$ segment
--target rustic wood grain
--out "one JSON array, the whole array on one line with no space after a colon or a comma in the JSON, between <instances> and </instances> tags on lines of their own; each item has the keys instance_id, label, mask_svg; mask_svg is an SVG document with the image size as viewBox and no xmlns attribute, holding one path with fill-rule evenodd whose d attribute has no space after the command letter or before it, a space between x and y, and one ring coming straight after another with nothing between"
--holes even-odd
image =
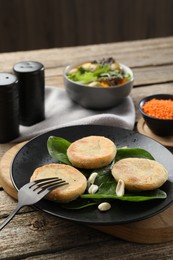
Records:
<instances>
[{"instance_id":1,"label":"rustic wood grain","mask_svg":"<svg viewBox=\"0 0 173 260\"><path fill-rule=\"evenodd\" d=\"M7 193L14 198L17 199L17 192L12 183L10 174L10 170L13 158L14 158L16 154L19 150L26 142L22 142L24 143L17 144L7 151L2 157L0 161L0 184ZM9 159L10 157L10 161Z\"/></svg>"},{"instance_id":2,"label":"rustic wood grain","mask_svg":"<svg viewBox=\"0 0 173 260\"><path fill-rule=\"evenodd\" d=\"M143 40L139 41L132 41L103 44L83 46L60 48L50 49L44 50L37 50L25 52L16 52L6 53L2 53L0 61L0 67L2 71L11 71L14 64L22 60L37 60L41 62L45 65L46 69L55 69L59 67L64 67L72 63L81 61L85 60L89 60L112 56L118 61L127 65L133 68L138 67L165 65L173 64L173 58L172 60L173 50L173 37L168 37L165 42L165 38Z\"/></svg>"},{"instance_id":3,"label":"rustic wood grain","mask_svg":"<svg viewBox=\"0 0 173 260\"><path fill-rule=\"evenodd\" d=\"M40 254L52 253L58 251L67 250L74 247L78 244L79 247L87 245L90 237L94 237L95 243L102 242L110 239L110 237L96 232L96 231L81 225L81 226L70 222L61 220L52 216L38 212L32 212L28 213L18 214L1 233L0 239L1 257L8 255L8 257L15 257L19 256L24 258L34 254L42 253ZM83 237L79 242L79 238L83 233ZM19 249L14 251L14 248L18 248ZM17 239L13 239L17 235ZM10 236L7 235L10 231Z\"/></svg>"},{"instance_id":4,"label":"rustic wood grain","mask_svg":"<svg viewBox=\"0 0 173 260\"><path fill-rule=\"evenodd\" d=\"M111 236L87 227L59 219L40 212L32 212L28 213L18 214L0 235L0 243L1 254L0 259L12 258L15 259L29 259L33 256L31 259L88 259L88 257L103 259L144 259L145 256L148 259L170 259L165 256L173 257L172 247L171 249L172 242L169 242L157 245L157 244L151 246L138 244L124 241L119 239L113 238ZM9 232L11 236L8 236ZM15 247L18 250L14 250Z\"/></svg>"},{"instance_id":5,"label":"rustic wood grain","mask_svg":"<svg viewBox=\"0 0 173 260\"><path fill-rule=\"evenodd\" d=\"M99 256L99 259L147 259L151 260L158 259L170 259L173 257L172 246L172 242L169 242L157 245L144 245L128 242L114 238L109 235L104 234L93 229L80 225L59 219L40 212L32 212L30 213L18 214L14 220L9 224L0 236L0 243L1 254L0 259L76 259L88 259L88 256L97 259ZM168 255L171 258L167 258Z\"/></svg>"}]
</instances>

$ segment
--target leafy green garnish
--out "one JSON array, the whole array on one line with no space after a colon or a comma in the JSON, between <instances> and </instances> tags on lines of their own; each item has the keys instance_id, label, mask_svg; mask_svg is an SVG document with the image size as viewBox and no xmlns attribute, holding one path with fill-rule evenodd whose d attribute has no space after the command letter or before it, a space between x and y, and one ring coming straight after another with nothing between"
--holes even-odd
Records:
<instances>
[{"instance_id":1,"label":"leafy green garnish","mask_svg":"<svg viewBox=\"0 0 173 260\"><path fill-rule=\"evenodd\" d=\"M82 84L87 85L93 82L97 82L98 83L94 86L113 86L121 84L131 79L131 75L126 73L125 72L113 59L111 62L109 60L105 61L102 63L96 62L92 63L91 61L90 66L85 67L84 64L77 67L76 67L67 73L67 77L71 80ZM114 62L115 68L114 70L111 66ZM107 83L107 85L103 84L103 82ZM126 81L122 80L126 79Z\"/></svg>"},{"instance_id":2,"label":"leafy green garnish","mask_svg":"<svg viewBox=\"0 0 173 260\"><path fill-rule=\"evenodd\" d=\"M149 152L144 149L140 148L119 148L118 147L117 152L115 159L115 163L116 162L124 158L142 158L147 159L154 160L154 158Z\"/></svg>"},{"instance_id":3,"label":"leafy green garnish","mask_svg":"<svg viewBox=\"0 0 173 260\"><path fill-rule=\"evenodd\" d=\"M84 84L88 84L92 82L97 80L100 75L101 74L106 72L110 70L110 67L107 65L103 66L99 65L101 66L98 65L98 66L94 72L93 72L82 67L82 66L78 68L78 70L73 73L69 73L68 76L71 80L79 82Z\"/></svg>"},{"instance_id":4,"label":"leafy green garnish","mask_svg":"<svg viewBox=\"0 0 173 260\"><path fill-rule=\"evenodd\" d=\"M167 194L163 191L159 189L156 189L152 191L148 191L135 193L127 193L123 196L118 197L115 193L115 189L114 192L109 189L109 192L105 194L105 193L100 193L100 192L93 194L85 194L81 195L81 198L89 199L116 199L124 201L138 202L150 200L157 199L165 199L167 196ZM102 191L104 192L104 190Z\"/></svg>"},{"instance_id":5,"label":"leafy green garnish","mask_svg":"<svg viewBox=\"0 0 173 260\"><path fill-rule=\"evenodd\" d=\"M66 154L68 148L71 143L68 141L60 137L51 136L48 138L47 145L48 151L51 157L57 161L57 162L61 162L66 164L71 165L71 164L67 156L67 152Z\"/></svg>"},{"instance_id":6,"label":"leafy green garnish","mask_svg":"<svg viewBox=\"0 0 173 260\"><path fill-rule=\"evenodd\" d=\"M96 80L97 79L97 75L96 77L92 72L84 71L86 72L82 73L79 71L73 74L69 74L68 76L71 80L76 81L83 84L89 84L91 82Z\"/></svg>"},{"instance_id":7,"label":"leafy green garnish","mask_svg":"<svg viewBox=\"0 0 173 260\"><path fill-rule=\"evenodd\" d=\"M92 172L96 171L98 174L94 182L99 188L96 194L88 194L87 192L81 196L81 198L62 206L69 209L79 209L94 205L99 203L104 200L117 200L134 202L138 202L151 200L156 199L164 199L168 196L164 191L160 189L156 189L151 191L146 191L142 192L134 193L125 192L124 196L118 197L115 192L116 187L117 183L111 174L111 170L114 164L118 161L125 158L143 158L147 159L154 160L153 156L149 152L144 149L140 148L118 148L117 153L114 159L111 164L102 168L93 170L88 170L78 169L88 178ZM67 164L72 165L67 156L67 150L71 143L65 139L59 137L53 136L48 137L47 145L48 151L50 155L55 161Z\"/></svg>"}]
</instances>

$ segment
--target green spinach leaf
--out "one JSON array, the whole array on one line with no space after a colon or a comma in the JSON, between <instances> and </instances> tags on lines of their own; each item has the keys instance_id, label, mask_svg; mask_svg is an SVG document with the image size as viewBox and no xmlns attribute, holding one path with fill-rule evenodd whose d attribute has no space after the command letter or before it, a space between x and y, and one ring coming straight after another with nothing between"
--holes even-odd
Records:
<instances>
[{"instance_id":1,"label":"green spinach leaf","mask_svg":"<svg viewBox=\"0 0 173 260\"><path fill-rule=\"evenodd\" d=\"M71 143L65 139L61 138L62 137L51 136L48 138L47 145L48 151L51 157L57 161L57 162L61 162L66 164L71 165L71 164L67 156L67 152L66 154L68 148Z\"/></svg>"},{"instance_id":2,"label":"green spinach leaf","mask_svg":"<svg viewBox=\"0 0 173 260\"><path fill-rule=\"evenodd\" d=\"M144 149L140 148L119 148L118 147L117 152L115 159L115 163L116 162L122 159L127 158L143 158L147 159L154 160L154 158L149 152Z\"/></svg>"},{"instance_id":3,"label":"green spinach leaf","mask_svg":"<svg viewBox=\"0 0 173 260\"><path fill-rule=\"evenodd\" d=\"M117 183L111 174L111 170L114 164L118 161L125 158L143 158L147 159L154 160L153 156L149 152L144 149L140 148L118 148L117 153L114 159L111 164L105 167L98 169L92 170L88 170L80 169L81 172L88 178L90 174L94 171L98 173L96 178L94 184L98 185L99 188L97 193L93 194L86 193L80 196L82 197L73 202L68 203L68 205L63 205L63 207L74 209L79 209L91 206L99 203L103 200L118 200L136 202L151 200L156 199L164 199L168 196L163 190L157 189L152 191L148 191L135 193L130 193L126 191L124 196L118 197L115 192L116 187ZM55 159L58 162L67 164L72 165L67 156L67 150L71 143L67 140L60 137L51 136L48 138L47 145L48 151L51 157Z\"/></svg>"},{"instance_id":4,"label":"green spinach leaf","mask_svg":"<svg viewBox=\"0 0 173 260\"><path fill-rule=\"evenodd\" d=\"M134 193L125 193L125 195L120 197L118 197L115 193L115 189L114 191L110 189L108 190L111 192L105 193L100 193L100 192L93 194L85 194L81 195L81 198L86 199L105 199L107 200L112 199L116 199L124 201L138 202L150 200L157 199L164 199L168 196L167 195L163 190L158 189L152 190L154 191L149 191Z\"/></svg>"}]
</instances>

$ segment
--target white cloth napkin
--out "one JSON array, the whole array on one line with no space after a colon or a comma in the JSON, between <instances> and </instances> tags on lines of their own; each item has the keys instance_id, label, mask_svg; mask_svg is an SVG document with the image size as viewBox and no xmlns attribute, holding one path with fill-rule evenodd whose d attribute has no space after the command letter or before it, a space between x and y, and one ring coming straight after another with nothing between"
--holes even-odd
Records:
<instances>
[{"instance_id":1,"label":"white cloth napkin","mask_svg":"<svg viewBox=\"0 0 173 260\"><path fill-rule=\"evenodd\" d=\"M45 113L46 117L45 120L34 125L28 127L24 126L20 126L20 137L12 141L17 142L31 139L32 138L45 132L61 127L69 126L74 125L83 125L92 124L114 126L123 128L128 129L133 129L135 121L135 110L133 102L131 98L132 97L128 97L119 105L110 109L104 110L91 110L84 108L77 104L71 101L67 95L65 90L62 88L50 87L46 87L45 92Z\"/></svg>"}]
</instances>

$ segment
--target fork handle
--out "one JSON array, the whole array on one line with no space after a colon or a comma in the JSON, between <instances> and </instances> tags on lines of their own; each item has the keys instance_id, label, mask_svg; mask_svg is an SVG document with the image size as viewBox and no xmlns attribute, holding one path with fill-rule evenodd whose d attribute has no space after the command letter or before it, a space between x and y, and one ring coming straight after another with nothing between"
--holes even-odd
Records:
<instances>
[{"instance_id":1,"label":"fork handle","mask_svg":"<svg viewBox=\"0 0 173 260\"><path fill-rule=\"evenodd\" d=\"M23 206L18 205L17 206L10 214L0 225L0 230L1 230L11 221L9 220L13 220L12 219L15 215L22 207Z\"/></svg>"}]
</instances>

